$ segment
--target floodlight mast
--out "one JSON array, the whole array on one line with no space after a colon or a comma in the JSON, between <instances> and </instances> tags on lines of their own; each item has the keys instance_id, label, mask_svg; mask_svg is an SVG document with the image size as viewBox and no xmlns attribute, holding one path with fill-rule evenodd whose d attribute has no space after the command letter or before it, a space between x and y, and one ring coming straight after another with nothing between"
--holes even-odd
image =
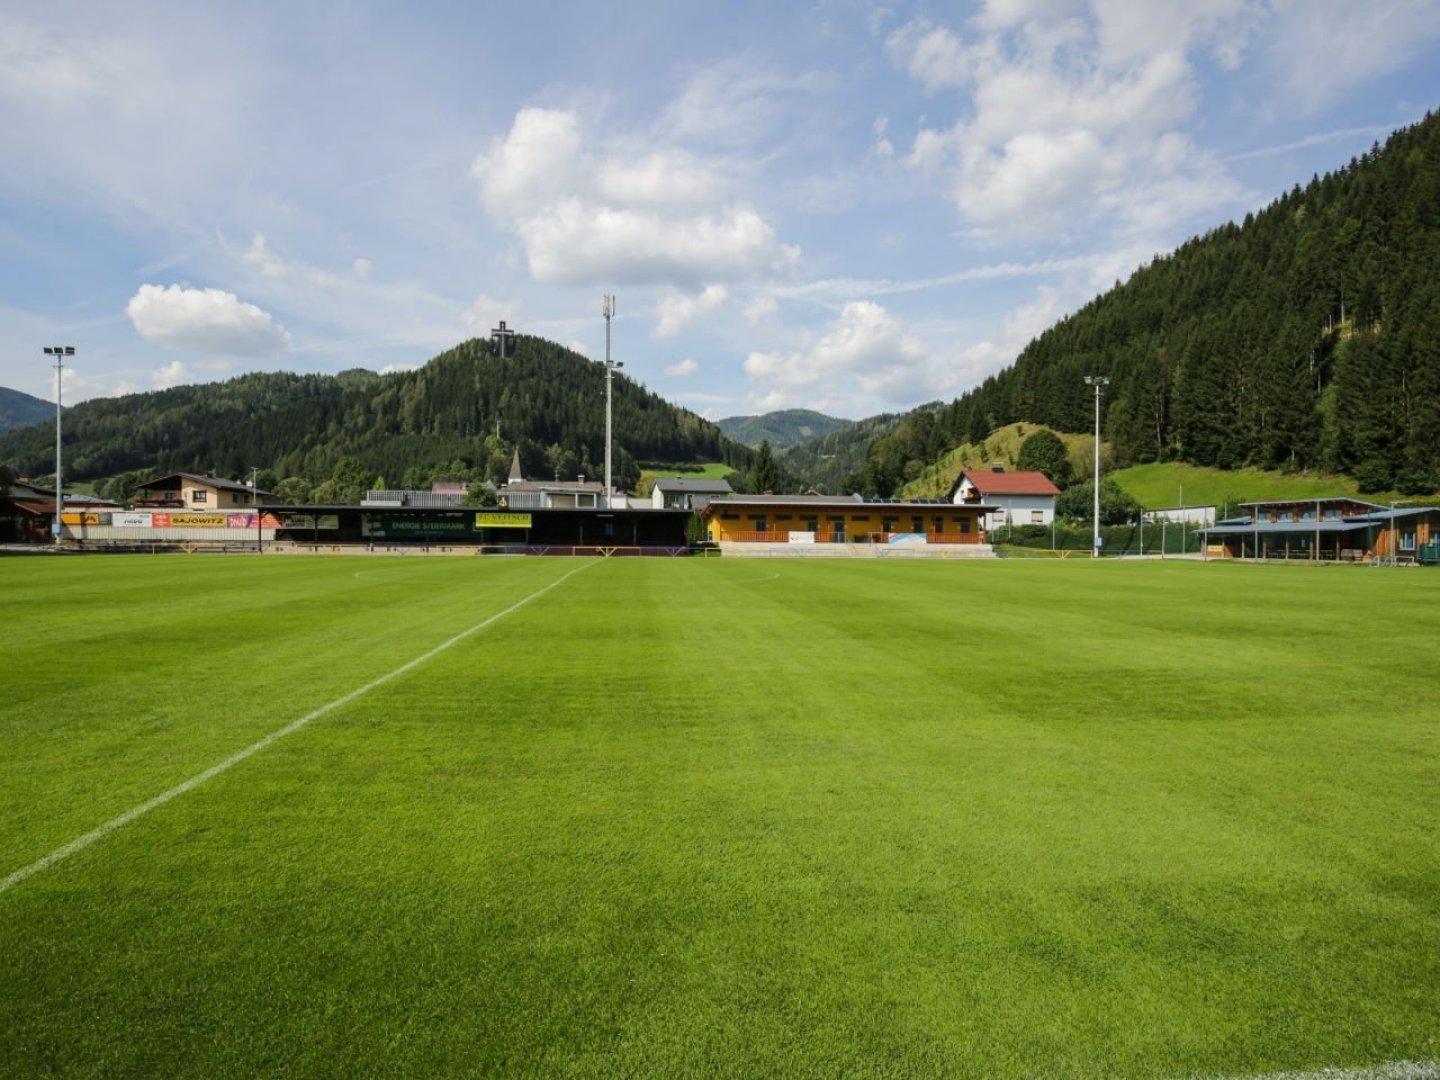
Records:
<instances>
[{"instance_id":1,"label":"floodlight mast","mask_svg":"<svg viewBox=\"0 0 1440 1080\"><path fill-rule=\"evenodd\" d=\"M263 542L261 516L258 500L258 466L252 466L251 500L256 522L256 535L257 553L263 553Z\"/></svg>"},{"instance_id":2,"label":"floodlight mast","mask_svg":"<svg viewBox=\"0 0 1440 1080\"><path fill-rule=\"evenodd\" d=\"M611 358L611 321L616 311L616 297L612 294L605 294L603 298L602 312L606 325L605 375L606 381L606 435L605 458L605 503L607 510L612 504L612 452L613 430L612 387L615 368L623 368L623 363L614 363Z\"/></svg>"},{"instance_id":3,"label":"floodlight mast","mask_svg":"<svg viewBox=\"0 0 1440 1080\"><path fill-rule=\"evenodd\" d=\"M55 506L52 527L53 542L58 545L62 542L63 486L62 447L62 404L64 357L75 355L74 346L43 346L44 353L55 358L56 383Z\"/></svg>"},{"instance_id":4,"label":"floodlight mast","mask_svg":"<svg viewBox=\"0 0 1440 1080\"><path fill-rule=\"evenodd\" d=\"M1094 388L1095 402L1095 439L1093 483L1094 487L1092 553L1092 557L1099 558L1101 551L1102 539L1100 529L1100 484L1101 480L1100 467L1100 402L1102 389L1109 384L1109 378L1104 376L1085 376L1085 383Z\"/></svg>"}]
</instances>

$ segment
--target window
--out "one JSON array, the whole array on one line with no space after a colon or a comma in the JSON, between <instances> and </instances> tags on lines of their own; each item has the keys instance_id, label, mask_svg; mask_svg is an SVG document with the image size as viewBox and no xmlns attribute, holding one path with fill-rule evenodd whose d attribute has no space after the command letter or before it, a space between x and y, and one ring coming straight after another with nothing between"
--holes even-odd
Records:
<instances>
[{"instance_id":1,"label":"window","mask_svg":"<svg viewBox=\"0 0 1440 1080\"><path fill-rule=\"evenodd\" d=\"M208 492L203 490L195 490L193 493L193 502L197 504L208 503Z\"/></svg>"},{"instance_id":2,"label":"window","mask_svg":"<svg viewBox=\"0 0 1440 1080\"><path fill-rule=\"evenodd\" d=\"M721 520L738 520L739 515L735 513L721 513Z\"/></svg>"},{"instance_id":3,"label":"window","mask_svg":"<svg viewBox=\"0 0 1440 1080\"><path fill-rule=\"evenodd\" d=\"M851 521L854 523L868 523L870 519L868 515L851 515Z\"/></svg>"},{"instance_id":4,"label":"window","mask_svg":"<svg viewBox=\"0 0 1440 1080\"><path fill-rule=\"evenodd\" d=\"M766 515L757 515L752 517L754 531L758 533L766 533L768 524Z\"/></svg>"},{"instance_id":5,"label":"window","mask_svg":"<svg viewBox=\"0 0 1440 1080\"><path fill-rule=\"evenodd\" d=\"M816 516L808 516L801 519L806 527L804 531L817 532L819 524L819 518Z\"/></svg>"},{"instance_id":6,"label":"window","mask_svg":"<svg viewBox=\"0 0 1440 1080\"><path fill-rule=\"evenodd\" d=\"M775 520L779 521L788 522L792 520L792 515L786 514L778 514Z\"/></svg>"},{"instance_id":7,"label":"window","mask_svg":"<svg viewBox=\"0 0 1440 1080\"><path fill-rule=\"evenodd\" d=\"M1044 524L1044 511L1040 510L1031 510L1031 524ZM1103 488L1103 482L1101 486Z\"/></svg>"},{"instance_id":8,"label":"window","mask_svg":"<svg viewBox=\"0 0 1440 1080\"><path fill-rule=\"evenodd\" d=\"M944 530L944 518L937 516L933 518L934 532L937 535L943 534Z\"/></svg>"},{"instance_id":9,"label":"window","mask_svg":"<svg viewBox=\"0 0 1440 1080\"><path fill-rule=\"evenodd\" d=\"M1322 519L1327 521L1340 520L1342 516L1342 511L1338 508L1325 508L1322 513Z\"/></svg>"},{"instance_id":10,"label":"window","mask_svg":"<svg viewBox=\"0 0 1440 1080\"><path fill-rule=\"evenodd\" d=\"M1400 534L1400 549L1404 551L1413 551L1416 546L1416 533L1413 531L1402 531Z\"/></svg>"},{"instance_id":11,"label":"window","mask_svg":"<svg viewBox=\"0 0 1440 1080\"><path fill-rule=\"evenodd\" d=\"M911 520L911 531L915 533L922 533L925 531L923 518L919 516L914 516Z\"/></svg>"},{"instance_id":12,"label":"window","mask_svg":"<svg viewBox=\"0 0 1440 1080\"><path fill-rule=\"evenodd\" d=\"M893 517L882 517L881 531L885 533L890 533L894 532L897 519Z\"/></svg>"},{"instance_id":13,"label":"window","mask_svg":"<svg viewBox=\"0 0 1440 1080\"><path fill-rule=\"evenodd\" d=\"M971 523L970 519L967 515L966 517L957 518L957 526L961 532L970 532Z\"/></svg>"}]
</instances>

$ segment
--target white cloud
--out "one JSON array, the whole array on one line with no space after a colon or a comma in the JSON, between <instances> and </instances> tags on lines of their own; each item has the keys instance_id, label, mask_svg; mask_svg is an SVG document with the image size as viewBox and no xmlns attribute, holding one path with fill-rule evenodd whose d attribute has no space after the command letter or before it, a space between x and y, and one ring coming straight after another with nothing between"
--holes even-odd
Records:
<instances>
[{"instance_id":1,"label":"white cloud","mask_svg":"<svg viewBox=\"0 0 1440 1080\"><path fill-rule=\"evenodd\" d=\"M779 243L771 227L750 207L730 207L716 214L671 218L659 213L594 205L570 198L519 222L516 227L524 242L532 276L548 283L663 282L693 286L703 277L737 280L786 275L798 260L798 249Z\"/></svg>"},{"instance_id":2,"label":"white cloud","mask_svg":"<svg viewBox=\"0 0 1440 1080\"><path fill-rule=\"evenodd\" d=\"M549 203L572 193L580 186L583 176L578 118L573 112L526 107L518 112L506 137L493 140L489 151L476 157L472 164L471 175L479 183L483 204L493 215L504 218L535 212Z\"/></svg>"},{"instance_id":3,"label":"white cloud","mask_svg":"<svg viewBox=\"0 0 1440 1080\"><path fill-rule=\"evenodd\" d=\"M754 324L773 318L778 313L778 303L773 297L763 296L754 299L747 303L741 313L747 322Z\"/></svg>"},{"instance_id":4,"label":"white cloud","mask_svg":"<svg viewBox=\"0 0 1440 1080\"><path fill-rule=\"evenodd\" d=\"M515 302L495 299L482 294L476 298L461 316L461 322L472 335L487 337L502 319L511 324L518 320L521 306Z\"/></svg>"},{"instance_id":5,"label":"white cloud","mask_svg":"<svg viewBox=\"0 0 1440 1080\"><path fill-rule=\"evenodd\" d=\"M151 382L154 389L164 389L175 386L188 385L215 380L217 378L229 375L234 369L233 364L227 360L213 358L192 363L180 360L173 360L150 373Z\"/></svg>"},{"instance_id":6,"label":"white cloud","mask_svg":"<svg viewBox=\"0 0 1440 1080\"><path fill-rule=\"evenodd\" d=\"M768 409L819 401L824 408L842 400L853 400L857 390L861 399L873 404L869 411L878 411L884 405L913 400L913 388L924 383L924 368L930 353L924 343L883 307L871 301L851 301L810 348L796 352L751 352L743 364L747 377L761 388L757 403Z\"/></svg>"},{"instance_id":7,"label":"white cloud","mask_svg":"<svg viewBox=\"0 0 1440 1080\"><path fill-rule=\"evenodd\" d=\"M728 58L694 73L682 94L667 107L658 125L667 138L707 145L748 148L781 129L787 112L799 101L815 94L822 84L814 75L795 75L774 70L749 56Z\"/></svg>"},{"instance_id":8,"label":"white cloud","mask_svg":"<svg viewBox=\"0 0 1440 1080\"><path fill-rule=\"evenodd\" d=\"M1351 89L1380 76L1403 69L1440 38L1440 6L1432 0L1368 0L1361 8L1341 0L1275 0L1273 7L1274 26L1267 28L1270 58L1291 100L1307 112L1314 112L1344 97Z\"/></svg>"},{"instance_id":9,"label":"white cloud","mask_svg":"<svg viewBox=\"0 0 1440 1080\"><path fill-rule=\"evenodd\" d=\"M362 280L368 279L372 271L373 267L372 262L368 259L361 257L355 259L352 265L352 273L355 278Z\"/></svg>"},{"instance_id":10,"label":"white cloud","mask_svg":"<svg viewBox=\"0 0 1440 1080\"><path fill-rule=\"evenodd\" d=\"M175 386L191 384L197 381L192 375L184 362L180 360L174 360L152 373L152 380L156 389L163 389Z\"/></svg>"},{"instance_id":11,"label":"white cloud","mask_svg":"<svg viewBox=\"0 0 1440 1080\"><path fill-rule=\"evenodd\" d=\"M887 38L888 55L928 90L957 88L968 94L969 110L948 126L922 125L904 161L925 175L942 177L961 216L988 237L1023 237L1100 228L1152 226L1168 205L1167 226L1217 207L1236 196L1237 185L1224 179L1222 167L1196 151L1182 133L1199 106L1198 80L1188 55L1205 46L1234 61L1253 18L1245 0L1157 0L1153 6L1120 0L1092 0L1088 5L1011 2L988 4L963 36L923 19L914 19ZM1147 214L1129 214L1108 192L1162 185L1173 198L1151 203Z\"/></svg>"},{"instance_id":12,"label":"white cloud","mask_svg":"<svg viewBox=\"0 0 1440 1080\"><path fill-rule=\"evenodd\" d=\"M398 362L385 365L380 369L380 374L386 375L418 370L421 365L413 363L400 363Z\"/></svg>"},{"instance_id":13,"label":"white cloud","mask_svg":"<svg viewBox=\"0 0 1440 1080\"><path fill-rule=\"evenodd\" d=\"M663 339L675 336L695 320L717 310L726 300L728 294L724 285L710 285L698 294L671 292L661 297L657 305L658 323L653 333L654 337Z\"/></svg>"},{"instance_id":14,"label":"white cloud","mask_svg":"<svg viewBox=\"0 0 1440 1080\"><path fill-rule=\"evenodd\" d=\"M893 144L886 134L889 124L888 117L880 116L873 122L872 129L875 135L875 141L872 146L872 151L881 158L888 159L894 157L895 152Z\"/></svg>"},{"instance_id":15,"label":"white cloud","mask_svg":"<svg viewBox=\"0 0 1440 1080\"><path fill-rule=\"evenodd\" d=\"M721 187L714 170L701 160L674 148L635 149L628 145L607 156L590 152L584 146L578 117L573 112L530 108L518 112L509 133L474 160L471 169L486 210L521 239L532 277L547 283L584 284L643 282L695 287L703 280L742 280L787 274L798 260L798 249L779 242L772 227L750 205L716 203Z\"/></svg>"},{"instance_id":16,"label":"white cloud","mask_svg":"<svg viewBox=\"0 0 1440 1080\"><path fill-rule=\"evenodd\" d=\"M686 358L675 364L664 367L665 374L673 378L687 378L696 374L700 368L694 359Z\"/></svg>"},{"instance_id":17,"label":"white cloud","mask_svg":"<svg viewBox=\"0 0 1440 1080\"><path fill-rule=\"evenodd\" d=\"M1164 51L1186 51L1193 41L1211 42L1221 63L1229 70L1235 67L1249 31L1251 0L1145 0L1144 4L1129 0L1095 0L1101 57L1109 64L1121 64Z\"/></svg>"},{"instance_id":18,"label":"white cloud","mask_svg":"<svg viewBox=\"0 0 1440 1080\"><path fill-rule=\"evenodd\" d=\"M714 171L690 155L672 150L653 151L633 161L612 158L606 160L600 168L597 180L599 196L606 201L624 205L684 207L702 205L715 199L720 191L721 185Z\"/></svg>"},{"instance_id":19,"label":"white cloud","mask_svg":"<svg viewBox=\"0 0 1440 1080\"><path fill-rule=\"evenodd\" d=\"M138 334L147 340L166 347L185 349L214 355L256 357L288 351L292 344L291 336L284 328L274 323L270 315L254 305L240 301L235 294L216 289L191 289L179 285L163 286L143 284L127 304L126 312Z\"/></svg>"},{"instance_id":20,"label":"white cloud","mask_svg":"<svg viewBox=\"0 0 1440 1080\"><path fill-rule=\"evenodd\" d=\"M998 227L1028 216L1033 228L1053 224L1067 206L1092 201L1096 192L1118 181L1116 166L1097 137L1089 131L1072 131L1059 134L1027 133L1015 136L997 153L978 148L967 154L954 195L957 205L970 221ZM1036 216L1035 210L1042 207L1048 210Z\"/></svg>"},{"instance_id":21,"label":"white cloud","mask_svg":"<svg viewBox=\"0 0 1440 1080\"><path fill-rule=\"evenodd\" d=\"M241 258L246 265L253 267L267 277L276 278L284 277L286 273L286 264L268 245L265 236L258 233L254 236L250 247Z\"/></svg>"},{"instance_id":22,"label":"white cloud","mask_svg":"<svg viewBox=\"0 0 1440 1080\"><path fill-rule=\"evenodd\" d=\"M931 24L927 19L918 18L892 33L886 44L887 50L911 75L922 83L928 91L964 86L972 76L974 60L961 41L948 28Z\"/></svg>"}]
</instances>

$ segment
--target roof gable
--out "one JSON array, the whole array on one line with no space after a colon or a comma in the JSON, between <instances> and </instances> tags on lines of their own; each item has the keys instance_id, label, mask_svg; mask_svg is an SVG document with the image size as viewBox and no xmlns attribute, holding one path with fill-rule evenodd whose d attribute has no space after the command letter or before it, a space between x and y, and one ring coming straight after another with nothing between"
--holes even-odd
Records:
<instances>
[{"instance_id":1,"label":"roof gable","mask_svg":"<svg viewBox=\"0 0 1440 1080\"><path fill-rule=\"evenodd\" d=\"M1006 495L1025 495L1058 496L1061 490L1041 471L1014 471L996 472L992 470L964 470L960 475L952 492L956 491L968 480L971 486L983 496Z\"/></svg>"},{"instance_id":2,"label":"roof gable","mask_svg":"<svg viewBox=\"0 0 1440 1080\"><path fill-rule=\"evenodd\" d=\"M705 494L721 494L733 492L731 485L725 479L694 479L663 477L657 477L653 482L652 489L664 492L687 492Z\"/></svg>"}]
</instances>

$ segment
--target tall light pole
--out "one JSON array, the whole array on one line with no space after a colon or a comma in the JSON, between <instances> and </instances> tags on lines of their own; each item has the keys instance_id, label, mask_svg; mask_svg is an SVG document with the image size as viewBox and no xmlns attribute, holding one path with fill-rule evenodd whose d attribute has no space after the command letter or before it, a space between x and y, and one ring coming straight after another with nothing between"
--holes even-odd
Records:
<instances>
[{"instance_id":1,"label":"tall light pole","mask_svg":"<svg viewBox=\"0 0 1440 1080\"><path fill-rule=\"evenodd\" d=\"M251 466L252 478L251 488L252 500L252 507L256 521L257 553L263 553L263 540L261 528L261 513L258 501L258 467Z\"/></svg>"},{"instance_id":2,"label":"tall light pole","mask_svg":"<svg viewBox=\"0 0 1440 1080\"><path fill-rule=\"evenodd\" d=\"M1109 378L1104 376L1085 376L1085 383L1094 388L1095 404L1095 439L1093 480L1094 488L1092 555L1099 558L1102 540L1100 529L1100 485L1101 481L1100 468L1100 438L1101 434L1100 421L1100 404L1102 389L1109 384Z\"/></svg>"},{"instance_id":3,"label":"tall light pole","mask_svg":"<svg viewBox=\"0 0 1440 1080\"><path fill-rule=\"evenodd\" d=\"M53 356L55 361L56 379L55 506L52 528L54 544L60 544L62 539L63 487L62 446L62 401L64 358L75 354L75 348L71 346L46 346L43 350L47 356Z\"/></svg>"},{"instance_id":4,"label":"tall light pole","mask_svg":"<svg viewBox=\"0 0 1440 1080\"><path fill-rule=\"evenodd\" d=\"M612 450L613 428L612 393L613 374L616 368L623 368L623 363L614 363L611 358L611 321L616 309L615 296L607 293L603 299L602 313L606 323L606 351L605 355L606 399L605 493L605 504L608 510L612 503Z\"/></svg>"}]
</instances>

